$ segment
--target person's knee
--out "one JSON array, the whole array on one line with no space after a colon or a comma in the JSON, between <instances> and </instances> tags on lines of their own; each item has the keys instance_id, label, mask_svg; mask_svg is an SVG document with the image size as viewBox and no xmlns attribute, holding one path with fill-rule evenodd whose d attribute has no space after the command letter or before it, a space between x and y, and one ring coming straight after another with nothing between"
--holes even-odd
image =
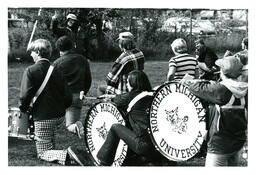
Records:
<instances>
[{"instance_id":1,"label":"person's knee","mask_svg":"<svg viewBox=\"0 0 256 175\"><path fill-rule=\"evenodd\" d=\"M110 129L110 130L115 131L118 129L120 124L116 123L114 124L112 124L112 125Z\"/></svg>"}]
</instances>

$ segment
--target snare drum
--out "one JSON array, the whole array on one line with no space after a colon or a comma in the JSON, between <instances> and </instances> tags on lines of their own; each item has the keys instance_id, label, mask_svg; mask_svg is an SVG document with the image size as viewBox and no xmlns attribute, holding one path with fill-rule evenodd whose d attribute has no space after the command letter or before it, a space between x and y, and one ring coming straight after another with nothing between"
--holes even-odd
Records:
<instances>
[{"instance_id":1,"label":"snare drum","mask_svg":"<svg viewBox=\"0 0 256 175\"><path fill-rule=\"evenodd\" d=\"M191 158L198 153L202 144L204 140L204 136L206 133L206 127L205 116L206 112L202 105L199 98L190 92L188 88L182 85L177 82L168 82L168 83L161 85L155 92L150 111L150 125L149 132L153 143L158 151L164 156L170 160L175 161L183 161L187 160Z\"/></svg>"},{"instance_id":2,"label":"snare drum","mask_svg":"<svg viewBox=\"0 0 256 175\"><path fill-rule=\"evenodd\" d=\"M109 130L114 123L119 123L123 125L125 125L125 123L122 112L118 110L116 106L112 103L108 102L99 102L90 108L87 114L84 127L85 129L85 140L86 148L87 152L91 155L93 162L98 166L99 162L96 155L106 139ZM112 166L121 166L126 158L128 147L122 140L120 140Z\"/></svg>"},{"instance_id":3,"label":"snare drum","mask_svg":"<svg viewBox=\"0 0 256 175\"><path fill-rule=\"evenodd\" d=\"M33 127L31 120L32 120L31 116L26 113L22 113L19 108L13 107L8 110L9 117L8 115L8 136L13 137L21 138L22 139L31 140L31 138Z\"/></svg>"}]
</instances>

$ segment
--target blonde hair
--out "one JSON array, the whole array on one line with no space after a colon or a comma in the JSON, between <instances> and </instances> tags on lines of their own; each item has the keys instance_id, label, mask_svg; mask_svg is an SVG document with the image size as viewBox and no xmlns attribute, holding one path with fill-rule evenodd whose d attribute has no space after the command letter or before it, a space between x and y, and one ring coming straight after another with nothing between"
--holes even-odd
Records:
<instances>
[{"instance_id":1,"label":"blonde hair","mask_svg":"<svg viewBox=\"0 0 256 175\"><path fill-rule=\"evenodd\" d=\"M187 51L187 45L185 40L181 38L177 38L179 39L174 40L171 45L172 49L174 52L182 54L182 53L186 53Z\"/></svg>"},{"instance_id":2,"label":"blonde hair","mask_svg":"<svg viewBox=\"0 0 256 175\"><path fill-rule=\"evenodd\" d=\"M39 56L41 56L43 58L50 58L52 52L52 48L51 44L48 40L44 39L38 39L30 43L28 47L28 51L34 51L39 52Z\"/></svg>"}]
</instances>

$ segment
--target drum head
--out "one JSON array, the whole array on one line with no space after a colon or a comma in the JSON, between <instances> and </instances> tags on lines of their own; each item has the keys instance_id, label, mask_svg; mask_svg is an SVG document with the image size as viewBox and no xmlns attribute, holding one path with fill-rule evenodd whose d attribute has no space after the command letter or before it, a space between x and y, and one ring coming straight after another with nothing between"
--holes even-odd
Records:
<instances>
[{"instance_id":1,"label":"drum head","mask_svg":"<svg viewBox=\"0 0 256 175\"><path fill-rule=\"evenodd\" d=\"M163 155L170 160L175 161L183 161L187 160L191 158L198 153L203 142L203 137L206 133L205 110L202 105L199 99L193 94L188 90L188 88L176 82L169 82L159 87L156 91L152 103L150 111L150 126L149 130L150 132L151 138L157 150Z\"/></svg>"},{"instance_id":2,"label":"drum head","mask_svg":"<svg viewBox=\"0 0 256 175\"><path fill-rule=\"evenodd\" d=\"M92 160L96 163L94 164L99 164L99 162L96 156L99 150L103 144L106 139L109 130L114 123L119 123L125 126L125 122L122 116L122 114L113 103L105 103L101 102L96 104L91 108L90 108L87 114L85 122L85 141L87 149L87 151L91 156ZM121 166L123 162L125 159L127 153L128 147L121 139L120 141L117 150L115 158L113 163L112 166Z\"/></svg>"}]
</instances>

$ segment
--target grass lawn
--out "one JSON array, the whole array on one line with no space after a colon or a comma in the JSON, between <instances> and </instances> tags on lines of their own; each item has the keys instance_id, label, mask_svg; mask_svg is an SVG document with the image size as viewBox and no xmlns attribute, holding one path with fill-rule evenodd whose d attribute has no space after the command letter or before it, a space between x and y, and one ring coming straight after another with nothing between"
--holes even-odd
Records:
<instances>
[{"instance_id":1,"label":"grass lawn","mask_svg":"<svg viewBox=\"0 0 256 175\"><path fill-rule=\"evenodd\" d=\"M58 164L45 162L37 159L36 154L35 145L33 141L29 141L19 140L15 138L8 137L8 165L11 166L58 166ZM20 86L22 74L24 70L29 64L17 63L12 63L8 65L8 107L17 107L18 105L19 88ZM153 87L161 84L165 82L168 69L168 62L166 61L156 62L150 61L145 63L145 71L149 77L150 80ZM93 80L91 88L87 95L88 96L96 96L97 88L100 84L104 84L105 80L105 76L111 67L112 63L90 62L92 77ZM83 154L88 158L85 148L85 140L80 140L75 136L67 131L63 125L61 125L57 132L57 138L56 143L57 149L64 149L71 145L76 145L79 149L83 150ZM204 166L204 158L200 157L196 157L184 162L178 162L177 165L180 166ZM83 123L88 109L98 101L85 101L82 112L81 119ZM247 162L241 158L241 166L247 166ZM92 166L92 162L88 159L88 166ZM167 162L167 166L172 164Z\"/></svg>"}]
</instances>

